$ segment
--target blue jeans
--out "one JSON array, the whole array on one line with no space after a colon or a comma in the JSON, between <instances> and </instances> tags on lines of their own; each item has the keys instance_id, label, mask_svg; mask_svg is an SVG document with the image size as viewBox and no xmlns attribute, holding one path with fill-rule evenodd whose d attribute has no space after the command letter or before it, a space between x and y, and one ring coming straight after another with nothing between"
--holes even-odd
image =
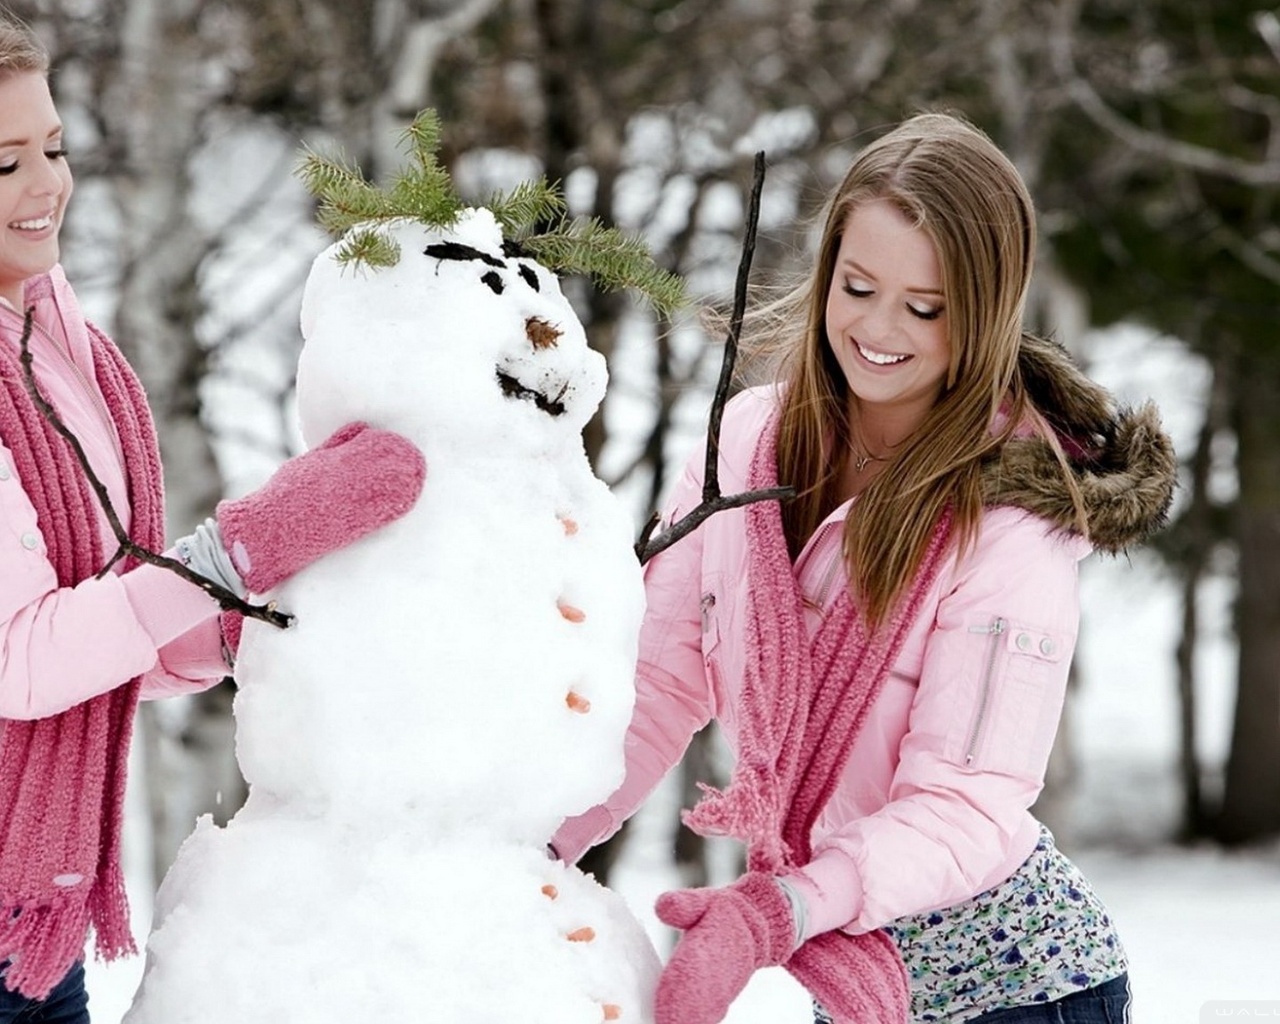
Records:
<instances>
[{"instance_id":1,"label":"blue jeans","mask_svg":"<svg viewBox=\"0 0 1280 1024\"><path fill-rule=\"evenodd\" d=\"M90 1024L84 966L78 961L43 1001L32 1000L16 992L10 992L0 980L0 1024Z\"/></svg>"},{"instance_id":2,"label":"blue jeans","mask_svg":"<svg viewBox=\"0 0 1280 1024\"><path fill-rule=\"evenodd\" d=\"M1130 999L1128 976L1124 974L1112 980L1054 1001L995 1010L973 1019L970 1024L1130 1024Z\"/></svg>"}]
</instances>

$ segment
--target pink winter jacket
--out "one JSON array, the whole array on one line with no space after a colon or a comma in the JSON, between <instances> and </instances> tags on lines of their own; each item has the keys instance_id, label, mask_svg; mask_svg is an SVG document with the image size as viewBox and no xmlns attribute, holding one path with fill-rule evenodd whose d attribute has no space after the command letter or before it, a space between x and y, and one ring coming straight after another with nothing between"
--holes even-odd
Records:
<instances>
[{"instance_id":1,"label":"pink winter jacket","mask_svg":"<svg viewBox=\"0 0 1280 1024\"><path fill-rule=\"evenodd\" d=\"M988 509L975 544L961 559L953 554L943 566L891 673L859 732L840 785L814 828L812 864L805 870L810 934L838 926L856 933L875 929L902 916L957 904L1006 879L1032 853L1039 826L1028 810L1040 791L1063 703L1078 621L1077 563L1092 550L1087 542L1017 508ZM718 513L646 565L647 611L640 638L636 708L626 742L626 781L605 804L565 823L552 844L569 861L614 832L681 757L695 731L716 718L731 749L736 743L739 690L746 647L743 632L748 562L742 509ZM852 502L834 511L803 548L795 567L813 628L847 582L841 554L841 528ZM721 437L720 488L729 495L746 489L747 470L760 432L775 406L775 392L768 387L739 394L726 408ZM664 524L679 518L700 502L703 455L697 450L665 509Z\"/></svg>"},{"instance_id":2,"label":"pink winter jacket","mask_svg":"<svg viewBox=\"0 0 1280 1024\"><path fill-rule=\"evenodd\" d=\"M143 564L122 576L117 568L102 579L87 579L74 588L59 588L32 505L15 470L7 439L0 438L0 728L4 719L35 719L53 715L141 675L144 699L206 689L229 673L222 656L217 604L204 593L166 570ZM31 341L36 382L82 445L127 528L129 517L123 451L95 380L86 325L60 266L27 282L23 306L34 306L36 326ZM23 320L17 311L0 299L0 344L19 346ZM103 513L97 518L105 552L114 552L118 546Z\"/></svg>"}]
</instances>

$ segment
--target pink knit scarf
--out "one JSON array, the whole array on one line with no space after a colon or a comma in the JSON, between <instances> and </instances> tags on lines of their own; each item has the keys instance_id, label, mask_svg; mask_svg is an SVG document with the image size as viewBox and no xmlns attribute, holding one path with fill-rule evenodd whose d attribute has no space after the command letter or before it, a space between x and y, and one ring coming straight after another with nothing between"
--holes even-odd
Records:
<instances>
[{"instance_id":1,"label":"pink knit scarf","mask_svg":"<svg viewBox=\"0 0 1280 1024\"><path fill-rule=\"evenodd\" d=\"M723 793L711 789L684 820L699 833L737 836L748 844L749 869L780 874L811 859L810 831L836 786L867 713L876 698L947 552L952 525L949 513L939 523L911 587L890 618L877 630L871 631L844 587L811 643L807 638L802 601L785 541L778 502L757 502L745 508L750 600L746 615L747 656L740 705L737 759L730 784ZM840 1024L899 1024L909 1019L906 973L895 945L883 931L854 936L834 930L807 940L785 965ZM761 433L749 472L748 489L776 487L776 416Z\"/></svg>"},{"instance_id":2,"label":"pink knit scarf","mask_svg":"<svg viewBox=\"0 0 1280 1024\"><path fill-rule=\"evenodd\" d=\"M121 829L128 748L140 685L136 680L54 716L34 721L5 721L0 752L0 923L0 961L11 960L4 984L30 998L43 999L82 955L90 922L95 928L97 951L105 960L134 950L120 860ZM56 434L25 392L17 335L0 337L0 436L11 452L25 490L35 508L50 559L61 587L72 587L104 567L95 499L68 443ZM97 379L126 453L134 541L155 551L163 543L163 500L158 450L142 387L112 342L80 319L67 329L89 331ZM66 320L76 312L62 308Z\"/></svg>"}]
</instances>

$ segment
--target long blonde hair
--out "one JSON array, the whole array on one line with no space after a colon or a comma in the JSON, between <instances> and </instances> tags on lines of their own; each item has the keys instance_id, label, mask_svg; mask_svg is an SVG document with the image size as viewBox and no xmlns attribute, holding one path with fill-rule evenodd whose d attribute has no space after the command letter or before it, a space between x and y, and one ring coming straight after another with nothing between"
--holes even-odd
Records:
<instances>
[{"instance_id":1,"label":"long blonde hair","mask_svg":"<svg viewBox=\"0 0 1280 1024\"><path fill-rule=\"evenodd\" d=\"M982 512L981 463L1026 419L1043 427L1043 420L1030 403L1017 369L1023 317L1035 246L1035 223L1031 198L1016 168L983 132L957 117L931 112L913 117L862 150L829 201L815 265L806 281L770 309L759 323L771 324L769 347L784 351L778 375L783 391L778 453L778 482L796 487L799 497L783 505L783 519L792 558L840 500L841 471L852 445L848 384L833 354L825 328L825 310L844 224L855 206L873 200L889 200L932 240L942 269L951 361L941 397L920 425L858 499L857 513L846 518L843 545L851 581L871 624L882 622L908 587L944 509L953 509L957 543L962 551L973 541ZM1073 496L1079 498L1064 458L1047 429Z\"/></svg>"},{"instance_id":2,"label":"long blonde hair","mask_svg":"<svg viewBox=\"0 0 1280 1024\"><path fill-rule=\"evenodd\" d=\"M0 6L0 81L14 74L34 72L47 75L49 68L49 53L32 31L22 22L4 8Z\"/></svg>"}]
</instances>

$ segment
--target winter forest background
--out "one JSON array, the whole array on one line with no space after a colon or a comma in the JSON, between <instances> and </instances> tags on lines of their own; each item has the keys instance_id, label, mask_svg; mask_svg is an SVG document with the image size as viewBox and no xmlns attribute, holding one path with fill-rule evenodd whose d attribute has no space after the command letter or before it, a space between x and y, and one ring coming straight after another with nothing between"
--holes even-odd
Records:
<instances>
[{"instance_id":1,"label":"winter forest background","mask_svg":"<svg viewBox=\"0 0 1280 1024\"><path fill-rule=\"evenodd\" d=\"M917 108L954 108L982 125L1019 165L1037 199L1042 232L1032 326L1055 335L1126 400L1159 400L1184 463L1173 525L1150 550L1085 568L1085 612L1074 694L1040 811L1115 909L1133 958L1139 1023L1194 1021L1205 1000L1280 998L1280 450L1280 10L1260 0L68 0L7 1L49 44L78 187L64 238L64 260L88 310L125 347L150 392L167 471L171 536L208 514L219 497L247 491L298 446L290 405L301 283L324 241L294 170L302 146L347 153L376 179L397 164L396 134L422 106L435 106L444 122L444 160L469 198L541 173L564 184L573 210L645 235L662 266L686 275L697 302L722 307L731 295L755 150L769 157L753 280L762 290L804 267L820 201L862 142ZM570 282L591 342L610 359L610 393L586 440L596 468L644 521L704 426L722 338L689 313L666 322L628 300ZM245 797L233 758L230 683L196 699L147 706L141 714L135 775L134 884L146 894L200 813L224 822ZM588 866L626 892L641 917L659 887L726 879L734 852L706 847L675 823L682 790L723 770L713 735L705 737L666 792ZM762 1019L804 1021L803 1001L761 982Z\"/></svg>"}]
</instances>

